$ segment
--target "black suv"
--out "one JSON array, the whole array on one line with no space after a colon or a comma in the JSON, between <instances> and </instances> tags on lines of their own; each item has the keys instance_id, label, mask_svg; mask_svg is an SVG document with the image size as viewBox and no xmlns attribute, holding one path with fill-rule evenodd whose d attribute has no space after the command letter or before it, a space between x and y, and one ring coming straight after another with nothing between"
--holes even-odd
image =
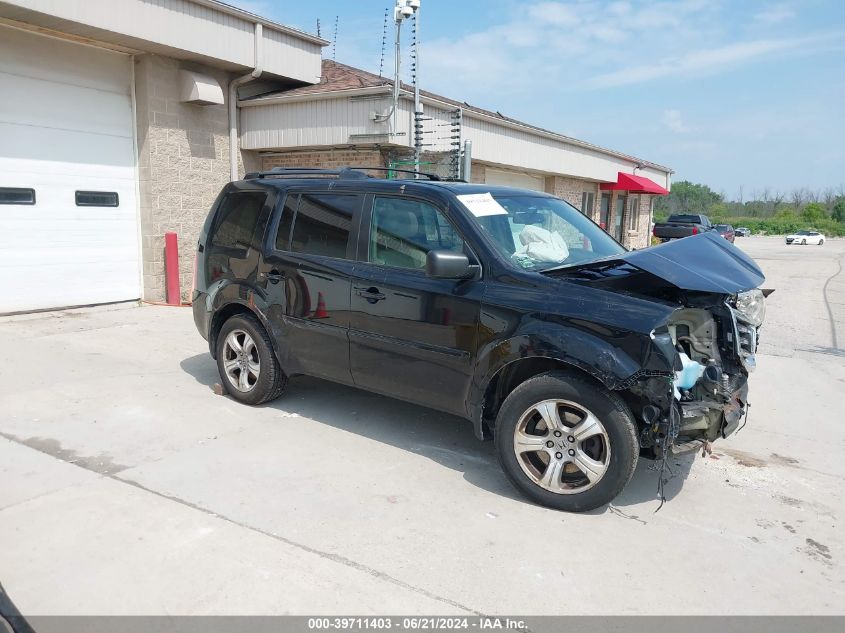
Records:
<instances>
[{"instance_id":1,"label":"black suv","mask_svg":"<svg viewBox=\"0 0 845 633\"><path fill-rule=\"evenodd\" d=\"M735 431L747 406L747 373L753 369L758 330L764 316L762 273L753 261L713 231L639 251L628 251L570 204L546 194L512 188L424 179L380 179L351 168L340 170L277 170L252 174L223 188L202 230L198 246L193 304L194 321L216 360L225 390L236 400L253 406L280 396L291 376L306 374L377 392L468 418L480 439L494 437L502 467L517 488L539 503L563 510L586 511L611 501L626 485L640 456L664 461L669 453L693 449Z\"/></svg>"}]
</instances>

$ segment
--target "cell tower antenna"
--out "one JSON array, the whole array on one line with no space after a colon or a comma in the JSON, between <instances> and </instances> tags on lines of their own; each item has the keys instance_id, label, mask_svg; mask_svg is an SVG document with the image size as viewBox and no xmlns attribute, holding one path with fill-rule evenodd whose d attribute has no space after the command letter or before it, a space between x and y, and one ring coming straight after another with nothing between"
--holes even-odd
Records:
<instances>
[{"instance_id":1,"label":"cell tower antenna","mask_svg":"<svg viewBox=\"0 0 845 633\"><path fill-rule=\"evenodd\" d=\"M316 31L317 37L321 37L321 23L319 18L317 18L316 21Z\"/></svg>"}]
</instances>

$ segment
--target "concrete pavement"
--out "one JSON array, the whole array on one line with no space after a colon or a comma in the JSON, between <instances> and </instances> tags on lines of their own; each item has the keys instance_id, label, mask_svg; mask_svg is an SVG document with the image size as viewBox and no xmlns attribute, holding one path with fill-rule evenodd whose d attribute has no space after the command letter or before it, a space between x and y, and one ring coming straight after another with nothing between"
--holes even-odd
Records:
<instances>
[{"instance_id":1,"label":"concrete pavement","mask_svg":"<svg viewBox=\"0 0 845 633\"><path fill-rule=\"evenodd\" d=\"M845 605L844 540L842 533L845 430L840 415L845 388L845 240L831 240L822 247L785 247L778 238L740 238L736 243L760 261L773 288L752 390L749 426L716 446L713 457L690 456L672 461L667 504L655 515L657 474L643 461L627 489L610 507L579 516L538 508L518 496L498 468L491 443L477 443L468 422L408 404L312 379L295 379L281 400L256 409L212 393L217 370L185 309L151 307L59 313L0 321L0 341L7 361L0 366L0 580L24 614L380 613L661 614L839 614Z\"/></svg>"}]
</instances>

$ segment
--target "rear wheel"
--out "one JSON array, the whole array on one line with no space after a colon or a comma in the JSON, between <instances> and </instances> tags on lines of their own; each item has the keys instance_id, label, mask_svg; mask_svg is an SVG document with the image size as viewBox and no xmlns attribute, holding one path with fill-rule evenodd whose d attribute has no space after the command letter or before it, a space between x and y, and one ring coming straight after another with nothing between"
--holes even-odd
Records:
<instances>
[{"instance_id":1,"label":"rear wheel","mask_svg":"<svg viewBox=\"0 0 845 633\"><path fill-rule=\"evenodd\" d=\"M229 319L223 324L217 339L217 363L222 383L228 394L242 403L256 405L275 399L281 395L287 385L287 377L282 371L273 351L268 335L258 320L250 315L238 315Z\"/></svg>"},{"instance_id":2,"label":"rear wheel","mask_svg":"<svg viewBox=\"0 0 845 633\"><path fill-rule=\"evenodd\" d=\"M629 409L622 400L610 392L579 377L558 371L539 375L521 384L507 398L498 413L495 430L495 440L500 463L513 484L528 497L545 506L566 511L586 511L608 503L619 494L632 476L638 457L638 448L635 423Z\"/></svg>"}]
</instances>

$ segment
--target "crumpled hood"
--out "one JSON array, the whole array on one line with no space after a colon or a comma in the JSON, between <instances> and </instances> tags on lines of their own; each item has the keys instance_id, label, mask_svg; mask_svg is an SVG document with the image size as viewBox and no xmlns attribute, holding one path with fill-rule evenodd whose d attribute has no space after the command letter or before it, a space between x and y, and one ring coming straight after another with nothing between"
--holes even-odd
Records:
<instances>
[{"instance_id":1,"label":"crumpled hood","mask_svg":"<svg viewBox=\"0 0 845 633\"><path fill-rule=\"evenodd\" d=\"M668 242L658 246L636 251L632 251L613 259L619 259L661 278L679 288L694 291L731 294L755 288L764 282L765 276L757 264L741 250L724 239L714 231Z\"/></svg>"}]
</instances>

